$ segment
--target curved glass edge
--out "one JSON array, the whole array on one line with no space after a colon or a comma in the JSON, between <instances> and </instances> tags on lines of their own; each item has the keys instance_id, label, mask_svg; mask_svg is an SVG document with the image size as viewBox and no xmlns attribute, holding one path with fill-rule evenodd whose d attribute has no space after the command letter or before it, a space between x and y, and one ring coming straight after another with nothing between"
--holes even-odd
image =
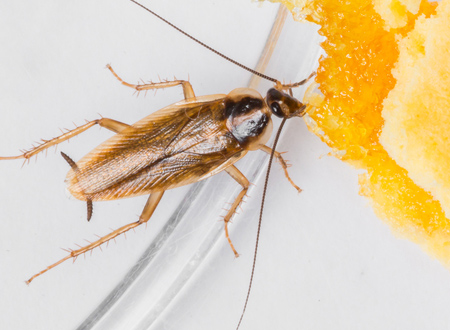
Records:
<instances>
[{"instance_id":1,"label":"curved glass edge","mask_svg":"<svg viewBox=\"0 0 450 330\"><path fill-rule=\"evenodd\" d=\"M224 205L228 202L233 201L240 188L232 179L225 185L220 184L223 177L217 176L193 185L167 222L136 263L116 287L77 329L149 329L189 280L205 259L212 247L220 240L227 244L224 238L223 222L210 220L217 218L217 205ZM293 81L304 79L316 68L321 52L318 45L322 38L318 35L316 26L295 22L289 14L287 20L279 37L271 60L266 70L267 74ZM262 153L258 153L251 158L239 161L239 167L252 183L265 172L268 156ZM262 91L271 86L270 82L261 81L260 87L255 88ZM305 88L294 91L296 96L301 95ZM214 203L204 202L214 199Z\"/></svg>"}]
</instances>

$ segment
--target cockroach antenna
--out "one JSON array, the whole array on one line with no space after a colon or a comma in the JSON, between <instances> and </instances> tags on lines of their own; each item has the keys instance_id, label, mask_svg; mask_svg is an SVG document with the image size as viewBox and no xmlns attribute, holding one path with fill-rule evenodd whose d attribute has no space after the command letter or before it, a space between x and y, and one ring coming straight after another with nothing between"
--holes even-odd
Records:
<instances>
[{"instance_id":1,"label":"cockroach antenna","mask_svg":"<svg viewBox=\"0 0 450 330\"><path fill-rule=\"evenodd\" d=\"M315 75L315 71L307 78L298 82L290 84L283 84L276 79L261 73L246 66L232 59L202 42L197 39L141 4L134 0L129 0L136 4L155 16L164 22L183 34L197 43L230 62L242 68L255 75L275 83L275 87L278 91L287 90L290 96L293 97L292 88L297 87L304 84ZM264 205L268 184L269 176L273 159L275 153L277 143L281 134L282 129L288 117L284 117L278 129L270 155L264 186L260 210L256 240L251 274L246 297L244 305L236 330L238 330L242 321L248 304L254 277L261 228ZM303 105L301 112L300 117L304 115L304 110L306 106ZM297 189L300 193L301 189L297 187L291 182Z\"/></svg>"},{"instance_id":2,"label":"cockroach antenna","mask_svg":"<svg viewBox=\"0 0 450 330\"><path fill-rule=\"evenodd\" d=\"M134 0L129 0L144 9L156 17L175 29L186 36L207 49L234 64L255 75L272 82L280 86L285 86L284 90L291 87L296 87L301 85L305 83L309 78L293 84L285 85L281 84L279 80L276 79L261 73L236 61L211 47L197 39L183 30L151 10L140 3Z\"/></svg>"},{"instance_id":3,"label":"cockroach antenna","mask_svg":"<svg viewBox=\"0 0 450 330\"><path fill-rule=\"evenodd\" d=\"M265 200L268 184L269 177L272 163L276 148L282 130L287 118L283 118L283 119L279 127L275 137L272 149L270 156L265 178L264 185L261 202L260 212L257 231L252 268L247 294L244 305L236 330L238 330L240 326L244 316L249 299L253 282L255 271L257 255L258 250L261 227Z\"/></svg>"}]
</instances>

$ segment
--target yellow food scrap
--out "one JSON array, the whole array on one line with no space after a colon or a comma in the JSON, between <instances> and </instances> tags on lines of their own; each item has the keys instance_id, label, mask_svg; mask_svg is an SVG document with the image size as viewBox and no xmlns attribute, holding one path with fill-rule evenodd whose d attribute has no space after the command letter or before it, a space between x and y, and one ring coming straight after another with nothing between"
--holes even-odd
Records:
<instances>
[{"instance_id":1,"label":"yellow food scrap","mask_svg":"<svg viewBox=\"0 0 450 330\"><path fill-rule=\"evenodd\" d=\"M450 68L450 1L442 1L438 8L436 16L428 19L424 17L419 18L414 29L401 41L399 46L400 52L399 61L393 73L398 82L384 102L384 109L382 113L385 123L380 139L383 145L390 155L399 165L407 170L409 176L417 184L426 190L431 192L435 199L440 200L448 219L450 217Z\"/></svg>"},{"instance_id":2,"label":"yellow food scrap","mask_svg":"<svg viewBox=\"0 0 450 330\"><path fill-rule=\"evenodd\" d=\"M385 22L387 28L398 28L403 27L407 24L408 20L408 14L412 14L416 15L418 13L421 1L422 0L373 0L374 7L377 12L382 18Z\"/></svg>"},{"instance_id":3,"label":"yellow food scrap","mask_svg":"<svg viewBox=\"0 0 450 330\"><path fill-rule=\"evenodd\" d=\"M426 190L420 187L408 176L408 172L390 157L379 140L384 121L381 114L384 100L406 72L400 71L399 58L399 43L403 44L402 39L409 37L417 49L409 48L410 55L405 60L405 71L415 69L410 63L418 63L428 50L429 35L433 34L442 39L441 43L445 48L439 56L446 57L450 35L442 26L424 24L429 20L434 20L433 16L438 5L424 0L419 3L415 0L395 0L386 2L379 0L350 0L288 0L295 18L302 18L321 25L319 33L327 38L321 45L328 56L321 58L316 80L323 95L323 102L310 115L314 123L311 127L335 152L336 156L358 168L366 169L367 174L360 176L361 194L369 197L376 213L390 225L395 232L420 244L444 263L450 266L450 221L446 218L440 203ZM448 61L433 56L434 65L427 72L425 61L421 73L428 77L421 80L422 87L413 103L422 106L424 102L419 96L428 92L435 94L448 89L448 75L442 74L448 67ZM407 127L408 132L420 130L425 133L429 128L418 122ZM435 105L441 107L441 115L449 109L436 96ZM424 155L411 152L409 162L417 162ZM444 172L448 165L435 163L434 168ZM401 24L389 20L390 14L403 19ZM395 102L403 103L403 98L409 99L410 95L400 95ZM441 156L428 157L430 161L442 162ZM408 72L405 82L412 79L413 73ZM432 128L429 134L437 135L438 129ZM394 78L392 71L397 65L398 69ZM449 0L444 0L438 6L444 6ZM448 100L448 95L441 95L443 100ZM416 24L418 30L409 34L414 28ZM447 119L441 118L441 127ZM450 20L442 18L442 24ZM441 137L448 136L446 131ZM436 75L443 76L436 80Z\"/></svg>"}]
</instances>

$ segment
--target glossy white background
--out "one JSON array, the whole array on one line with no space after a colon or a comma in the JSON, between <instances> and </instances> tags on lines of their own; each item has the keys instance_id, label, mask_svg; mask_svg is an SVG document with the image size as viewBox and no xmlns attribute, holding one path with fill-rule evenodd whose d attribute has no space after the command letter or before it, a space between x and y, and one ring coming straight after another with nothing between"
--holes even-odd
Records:
<instances>
[{"instance_id":1,"label":"glossy white background","mask_svg":"<svg viewBox=\"0 0 450 330\"><path fill-rule=\"evenodd\" d=\"M450 273L411 242L395 238L387 227L375 217L366 200L358 195L357 171L327 155L329 149L307 130L301 120L290 122L278 150L290 152L285 156L294 165L289 169L294 181L304 189L300 195L288 184L277 164L273 165L254 286L242 329L447 329L450 324ZM0 77L0 155L15 155L18 149L27 148L35 141L56 136L61 128L70 128L102 115L131 124L151 112L180 99L183 92L176 88L134 97L131 89L121 86L104 67L109 62L126 81L189 78L197 95L224 93L248 83L249 74L205 50L128 1L83 1L65 2L44 0L37 2L3 2L0 6ZM64 177L69 167L58 153L61 149L76 160L112 134L104 129L93 129L54 150L21 168L22 161L0 161L0 329L72 329L77 327L104 298L135 262L187 190L183 188L168 192L147 227L117 239L117 243L78 260L73 266L69 260L26 286L24 280L65 255L59 248L71 247L137 219L146 201L146 197L95 204L92 222L87 223L84 203L68 199L65 194ZM252 189L240 215L234 218L230 234L242 257L235 259L225 239L219 239L202 266L151 329L234 329L239 318L248 285L262 185L261 177ZM209 45L250 66L256 64L277 9L276 5L228 1L144 1L147 5ZM280 79L296 79L295 71L290 77L276 75L291 61L302 61L304 54L293 54L288 45L269 73ZM210 221L216 224L223 213L224 201L207 200L205 207L217 208L217 216ZM224 173L214 178L216 188L237 184Z\"/></svg>"}]
</instances>

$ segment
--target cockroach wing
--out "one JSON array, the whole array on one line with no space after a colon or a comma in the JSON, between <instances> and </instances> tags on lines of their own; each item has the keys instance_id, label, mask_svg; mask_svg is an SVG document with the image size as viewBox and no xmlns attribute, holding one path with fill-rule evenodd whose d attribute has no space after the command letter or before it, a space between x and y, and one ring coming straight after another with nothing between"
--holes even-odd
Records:
<instances>
[{"instance_id":1,"label":"cockroach wing","mask_svg":"<svg viewBox=\"0 0 450 330\"><path fill-rule=\"evenodd\" d=\"M140 120L109 139L82 158L68 174L66 180L70 193L79 200L91 199L92 201L107 200L129 197L165 190L195 182L216 174L243 157L246 153L226 127L224 108L225 95L215 95L214 97L198 98L192 101L183 101L164 108Z\"/></svg>"}]
</instances>

